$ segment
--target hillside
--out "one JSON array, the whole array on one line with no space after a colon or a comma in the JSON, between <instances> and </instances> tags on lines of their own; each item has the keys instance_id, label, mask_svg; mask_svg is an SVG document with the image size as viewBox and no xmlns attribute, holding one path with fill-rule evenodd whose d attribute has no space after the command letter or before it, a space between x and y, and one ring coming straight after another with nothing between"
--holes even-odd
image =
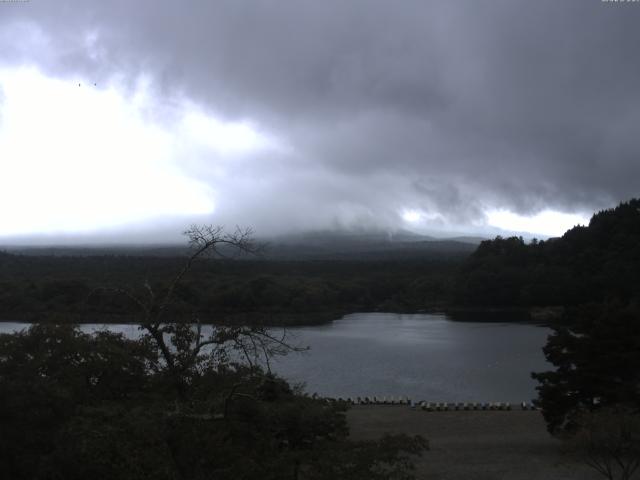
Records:
<instances>
[{"instance_id":1,"label":"hillside","mask_svg":"<svg viewBox=\"0 0 640 480\"><path fill-rule=\"evenodd\" d=\"M587 227L577 226L558 238L526 244L521 237L500 238L482 242L474 253L465 261L456 278L454 300L456 304L474 306L494 306L575 305L588 302L599 302L610 299L629 301L640 296L640 199L633 199L614 208L594 214Z\"/></svg>"},{"instance_id":2,"label":"hillside","mask_svg":"<svg viewBox=\"0 0 640 480\"><path fill-rule=\"evenodd\" d=\"M394 232L380 231L313 231L255 239L263 247L259 258L266 260L284 261L313 260L332 261L336 260L361 261L428 259L447 257L461 258L473 252L482 239L475 237L436 238L403 230ZM77 245L40 245L36 246L8 245L1 247L9 253L32 256L107 256L111 255L139 257L184 257L189 253L185 244L129 244L123 243L106 245L97 244Z\"/></svg>"}]
</instances>

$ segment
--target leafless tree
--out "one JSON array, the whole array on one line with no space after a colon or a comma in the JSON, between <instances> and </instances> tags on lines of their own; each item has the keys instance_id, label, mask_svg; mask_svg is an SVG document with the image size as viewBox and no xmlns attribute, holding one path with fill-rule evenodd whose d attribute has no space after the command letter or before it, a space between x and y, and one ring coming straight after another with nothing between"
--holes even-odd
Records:
<instances>
[{"instance_id":1,"label":"leafless tree","mask_svg":"<svg viewBox=\"0 0 640 480\"><path fill-rule=\"evenodd\" d=\"M640 413L637 408L621 406L615 406L583 414L579 419L580 429L574 438L574 442L583 456L585 463L610 480L630 480L640 466Z\"/></svg>"},{"instance_id":2,"label":"leafless tree","mask_svg":"<svg viewBox=\"0 0 640 480\"><path fill-rule=\"evenodd\" d=\"M284 355L290 352L305 350L288 342L285 328L279 335L270 329L260 325L227 326L223 325L213 325L209 336L204 336L199 316L195 312L189 322L167 319L167 312L175 300L176 290L197 260L208 256L227 257L229 253L242 254L257 254L261 248L252 238L253 230L237 228L233 233L226 233L223 227L210 225L193 225L183 233L188 239L190 250L185 263L163 290L157 293L147 279L142 289L104 287L100 290L127 297L138 309L140 327L144 331L143 340L151 343L159 353L159 362L154 366L183 380L203 365L211 366L211 362L226 363L232 357L241 358L250 366L264 365L270 370L270 359L275 355Z\"/></svg>"}]
</instances>

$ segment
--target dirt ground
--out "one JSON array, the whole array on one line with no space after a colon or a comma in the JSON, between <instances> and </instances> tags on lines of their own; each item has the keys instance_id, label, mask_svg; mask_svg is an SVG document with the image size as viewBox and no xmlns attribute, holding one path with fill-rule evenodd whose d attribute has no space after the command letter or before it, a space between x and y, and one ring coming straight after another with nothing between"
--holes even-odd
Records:
<instances>
[{"instance_id":1,"label":"dirt ground","mask_svg":"<svg viewBox=\"0 0 640 480\"><path fill-rule=\"evenodd\" d=\"M516 410L508 411L455 411L429 412L411 409L407 406L354 406L348 411L347 416L351 429L351 436L355 439L369 439L378 437L385 433L405 433L411 435L420 434L429 441L430 450L416 460L416 478L436 480L588 480L602 478L599 474L587 466L563 447L562 442L551 437L547 432L540 412Z\"/></svg>"}]
</instances>

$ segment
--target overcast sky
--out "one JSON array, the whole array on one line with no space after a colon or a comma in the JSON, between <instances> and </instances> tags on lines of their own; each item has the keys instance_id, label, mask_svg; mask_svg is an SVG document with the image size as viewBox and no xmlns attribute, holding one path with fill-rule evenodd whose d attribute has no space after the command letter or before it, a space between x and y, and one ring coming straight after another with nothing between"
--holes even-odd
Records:
<instances>
[{"instance_id":1,"label":"overcast sky","mask_svg":"<svg viewBox=\"0 0 640 480\"><path fill-rule=\"evenodd\" d=\"M604 2L600 0L504 0L392 1L361 0L95 1L33 0L0 3L0 242L45 234L69 239L111 235L124 240L144 234L157 241L193 221L229 225L250 225L262 236L296 230L339 228L407 229L433 233L496 233L496 227L556 236L596 211L640 194L640 3Z\"/></svg>"}]
</instances>

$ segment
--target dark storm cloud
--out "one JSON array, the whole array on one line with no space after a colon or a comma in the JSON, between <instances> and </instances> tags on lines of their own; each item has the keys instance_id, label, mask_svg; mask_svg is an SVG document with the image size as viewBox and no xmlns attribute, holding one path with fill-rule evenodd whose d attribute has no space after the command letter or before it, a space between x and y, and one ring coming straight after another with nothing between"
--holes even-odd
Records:
<instances>
[{"instance_id":1,"label":"dark storm cloud","mask_svg":"<svg viewBox=\"0 0 640 480\"><path fill-rule=\"evenodd\" d=\"M284 213L300 225L311 228L327 224L394 223L401 208L414 208L446 218L449 224L469 225L487 209L500 207L531 214L546 208L586 212L637 195L640 175L640 62L637 49L640 42L640 4L605 3L598 0L552 1L300 1L156 1L68 2L60 1L1 6L2 29L14 35L3 57L10 62L34 61L53 75L81 74L99 79L117 73L151 75L162 99L182 95L229 119L250 119L286 141L291 151L248 165L236 175L234 183L217 186L224 196L238 197L224 212L244 218L249 210L265 221Z\"/></svg>"}]
</instances>

